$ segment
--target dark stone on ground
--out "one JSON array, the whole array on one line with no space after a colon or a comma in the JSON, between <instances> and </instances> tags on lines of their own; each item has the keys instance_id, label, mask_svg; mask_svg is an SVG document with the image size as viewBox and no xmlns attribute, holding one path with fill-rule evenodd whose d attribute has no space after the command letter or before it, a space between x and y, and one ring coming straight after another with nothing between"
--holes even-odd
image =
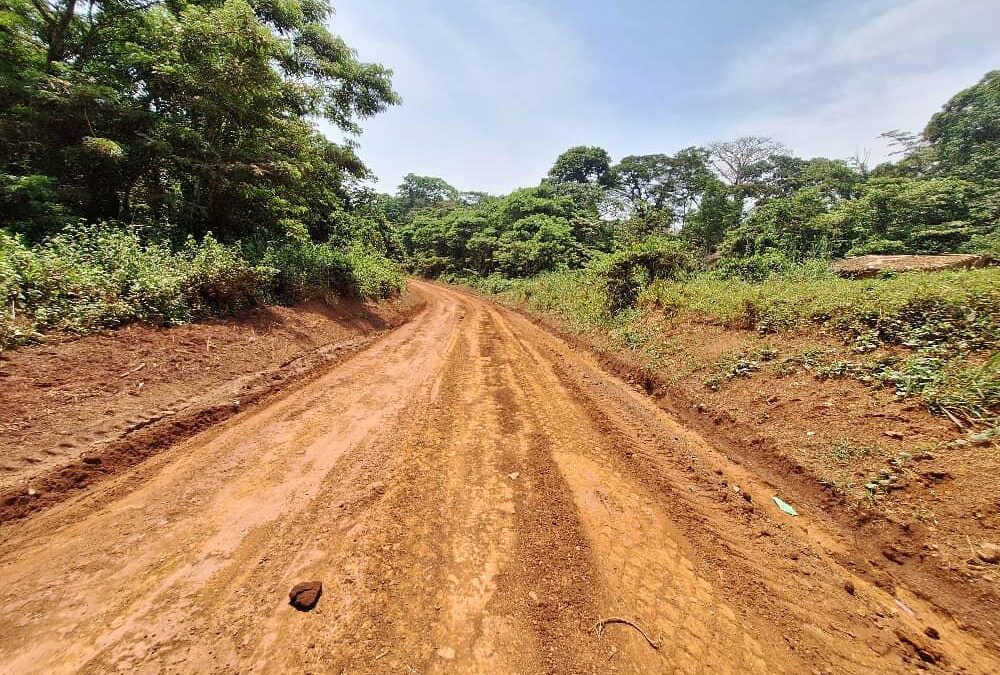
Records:
<instances>
[{"instance_id":1,"label":"dark stone on ground","mask_svg":"<svg viewBox=\"0 0 1000 675\"><path fill-rule=\"evenodd\" d=\"M322 594L322 582L318 581L309 581L297 584L292 588L289 594L290 604L299 611L308 611L314 608L317 604Z\"/></svg>"}]
</instances>

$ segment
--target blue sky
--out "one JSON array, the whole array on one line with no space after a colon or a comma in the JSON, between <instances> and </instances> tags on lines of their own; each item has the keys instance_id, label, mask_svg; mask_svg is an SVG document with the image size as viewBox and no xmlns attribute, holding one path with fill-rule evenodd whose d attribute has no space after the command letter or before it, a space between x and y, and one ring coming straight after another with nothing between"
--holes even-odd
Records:
<instances>
[{"instance_id":1,"label":"blue sky","mask_svg":"<svg viewBox=\"0 0 1000 675\"><path fill-rule=\"evenodd\" d=\"M894 128L917 131L953 93L976 82L988 70L1000 67L1000 0L669 0L657 1L398 0L333 0L336 11L331 27L366 60L391 66L403 104L366 122L359 153L379 178L379 189L391 192L407 172L439 176L461 189L479 189L498 194L538 182L561 151L575 144L601 145L616 159L626 155L666 152L746 134L771 135L802 156L847 157L868 151L875 162L886 156L879 133Z\"/></svg>"}]
</instances>

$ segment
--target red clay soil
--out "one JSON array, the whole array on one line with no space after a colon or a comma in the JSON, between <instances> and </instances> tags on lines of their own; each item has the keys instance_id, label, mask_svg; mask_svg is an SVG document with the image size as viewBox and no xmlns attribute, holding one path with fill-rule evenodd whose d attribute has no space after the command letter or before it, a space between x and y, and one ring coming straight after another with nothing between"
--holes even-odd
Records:
<instances>
[{"instance_id":1,"label":"red clay soil","mask_svg":"<svg viewBox=\"0 0 1000 675\"><path fill-rule=\"evenodd\" d=\"M428 305L411 320L306 378L31 517L0 524L0 673L214 672L307 673L311 672L650 673L997 673L1000 651L989 625L997 609L959 595L988 619L972 625L944 606L951 587L916 584L889 567L882 578L871 568L868 542L836 518L807 480L749 441L740 412L669 413L670 397L657 402L600 366L590 353L480 298L420 282L411 283ZM291 606L288 590L305 581L322 582L323 594L308 613ZM799 509L800 517L787 516L770 499L777 492Z\"/></svg>"},{"instance_id":2,"label":"red clay soil","mask_svg":"<svg viewBox=\"0 0 1000 675\"><path fill-rule=\"evenodd\" d=\"M571 334L556 317L530 318L597 356L604 367L654 398L672 416L707 437L733 461L751 470L794 507L853 536L854 549L840 557L841 563L890 592L899 586L931 603L1000 650L1000 566L983 562L980 547L1000 542L1000 443L969 443L966 433L946 418L934 416L916 399L898 400L889 390L874 388L852 379L819 379L804 367L779 376L777 362L749 376L724 381L716 391L706 385L724 354L776 348L780 358L819 348L832 360L858 358L841 341L822 335L766 335L723 327L707 322L647 317L645 332L660 336L652 350L660 356L657 364L644 353L613 348L605 331ZM889 494L880 494L874 504L867 500L865 486L878 472L889 468L901 476ZM860 454L844 457L846 447Z\"/></svg>"},{"instance_id":3,"label":"red clay soil","mask_svg":"<svg viewBox=\"0 0 1000 675\"><path fill-rule=\"evenodd\" d=\"M116 473L181 440L342 359L409 318L423 307L423 301L412 293L404 298L372 304L348 301L332 306L318 301L293 307L266 307L233 319L215 320L167 328L135 325L69 341L31 346L0 354L0 523L54 503L104 477Z\"/></svg>"}]
</instances>

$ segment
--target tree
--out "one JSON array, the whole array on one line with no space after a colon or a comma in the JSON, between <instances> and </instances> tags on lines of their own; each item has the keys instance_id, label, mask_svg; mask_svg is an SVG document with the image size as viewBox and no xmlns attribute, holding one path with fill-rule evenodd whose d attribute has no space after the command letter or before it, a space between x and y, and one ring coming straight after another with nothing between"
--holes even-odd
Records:
<instances>
[{"instance_id":1,"label":"tree","mask_svg":"<svg viewBox=\"0 0 1000 675\"><path fill-rule=\"evenodd\" d=\"M707 181L697 209L686 218L681 232L682 236L706 254L714 252L724 238L727 232L738 223L742 210L742 205L734 200L728 187L720 180L713 176Z\"/></svg>"},{"instance_id":2,"label":"tree","mask_svg":"<svg viewBox=\"0 0 1000 675\"><path fill-rule=\"evenodd\" d=\"M767 160L775 155L785 154L785 149L779 142L767 137L745 136L732 141L712 143L708 148L710 161L718 176L738 194L743 194L747 185L755 181L768 167Z\"/></svg>"},{"instance_id":3,"label":"tree","mask_svg":"<svg viewBox=\"0 0 1000 675\"><path fill-rule=\"evenodd\" d=\"M815 158L807 160L783 154L773 155L763 162L761 174L752 182L748 191L755 201L755 206L759 207L773 199L790 197L800 190L815 187L819 188L824 197L832 202L857 196L863 177L859 172L845 161L822 158Z\"/></svg>"},{"instance_id":4,"label":"tree","mask_svg":"<svg viewBox=\"0 0 1000 675\"><path fill-rule=\"evenodd\" d=\"M796 191L791 196L774 199L755 209L744 222L727 233L722 248L728 255L749 256L772 252L778 252L790 258L799 260L809 257L824 256L845 250L843 238L838 231L817 225L816 217L827 212L827 203L819 188L813 187Z\"/></svg>"},{"instance_id":5,"label":"tree","mask_svg":"<svg viewBox=\"0 0 1000 675\"><path fill-rule=\"evenodd\" d=\"M958 93L947 102L941 111L935 114L924 131L924 136L934 149L941 173L962 177L973 181L1000 180L1000 70L995 70L986 74L979 83Z\"/></svg>"},{"instance_id":6,"label":"tree","mask_svg":"<svg viewBox=\"0 0 1000 675\"><path fill-rule=\"evenodd\" d=\"M566 183L570 182L595 184L605 186L610 185L610 174L611 160L609 155L604 149L593 146L577 146L567 150L559 156L548 174L548 179L555 183Z\"/></svg>"},{"instance_id":7,"label":"tree","mask_svg":"<svg viewBox=\"0 0 1000 675\"><path fill-rule=\"evenodd\" d=\"M177 239L209 230L230 239L249 234L319 236L350 207L350 194L369 173L349 142L337 145L316 132L313 119L324 118L349 135L359 132L358 121L399 102L390 85L390 71L380 65L360 62L351 49L324 27L333 10L318 0L224 0L208 3L190 1L96 0L85 5L74 0L0 0L0 175L49 177L57 187L56 198L70 214L89 220L151 221Z\"/></svg>"},{"instance_id":8,"label":"tree","mask_svg":"<svg viewBox=\"0 0 1000 675\"><path fill-rule=\"evenodd\" d=\"M633 235L641 237L657 230L665 231L670 229L675 222L682 221L697 202L711 177L707 164L707 151L693 147L684 149L672 156L661 154L625 157L613 169L614 191L623 198L628 205L633 224Z\"/></svg>"},{"instance_id":9,"label":"tree","mask_svg":"<svg viewBox=\"0 0 1000 675\"><path fill-rule=\"evenodd\" d=\"M446 202L453 202L458 200L459 192L442 178L418 175L411 173L405 176L397 191L397 196L400 205L404 212L410 213L417 210L439 205Z\"/></svg>"}]
</instances>

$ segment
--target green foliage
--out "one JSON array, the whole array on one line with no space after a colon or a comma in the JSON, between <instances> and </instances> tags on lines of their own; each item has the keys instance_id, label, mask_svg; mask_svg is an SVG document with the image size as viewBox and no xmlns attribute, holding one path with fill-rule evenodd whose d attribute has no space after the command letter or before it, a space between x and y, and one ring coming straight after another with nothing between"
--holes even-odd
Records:
<instances>
[{"instance_id":1,"label":"green foliage","mask_svg":"<svg viewBox=\"0 0 1000 675\"><path fill-rule=\"evenodd\" d=\"M836 253L844 247L847 235L831 227L825 227L826 223L816 217L826 212L827 204L818 188L808 188L796 192L790 197L771 200L757 209L737 228L729 232L722 248L725 254L741 256L755 255L771 251L779 251L798 260Z\"/></svg>"},{"instance_id":2,"label":"green foliage","mask_svg":"<svg viewBox=\"0 0 1000 675\"><path fill-rule=\"evenodd\" d=\"M638 309L610 312L607 285L598 265L585 269L546 274L529 279L475 283L480 290L535 313L558 316L576 331L600 330L624 346L657 345L655 322L648 320L650 311L762 332L819 330L841 336L855 353L869 353L883 346L893 346L862 360L833 359L823 350L814 348L781 359L773 348L732 352L723 357L706 385L717 388L734 377L748 377L765 370L781 377L803 368L819 378L854 378L876 387L889 387L900 397L918 397L934 412L949 415L976 428L1000 425L1000 274L1000 268L904 274L882 279L847 280L823 270L823 264L808 263L772 273L760 284L734 278L722 278L715 270L672 281L655 281L639 295Z\"/></svg>"},{"instance_id":3,"label":"green foliage","mask_svg":"<svg viewBox=\"0 0 1000 675\"><path fill-rule=\"evenodd\" d=\"M322 118L350 134L359 131L357 122L397 102L385 67L359 62L345 43L324 27L333 10L325 3L308 0L139 3L99 0L91 5L0 0L0 29L5 34L0 54L0 170L0 226L38 241L60 230L68 220L139 222L152 225L180 244L188 234L201 237L210 229L225 242L252 235L280 236L307 231L322 240L336 233L327 229L341 220L358 180L369 175L349 144L339 145L317 133L313 119Z\"/></svg>"},{"instance_id":4,"label":"green foliage","mask_svg":"<svg viewBox=\"0 0 1000 675\"><path fill-rule=\"evenodd\" d=\"M994 70L986 74L979 83L955 95L940 112L933 116L924 133L925 137L932 145L941 173L960 177L973 181L1000 180L1000 70Z\"/></svg>"},{"instance_id":5,"label":"green foliage","mask_svg":"<svg viewBox=\"0 0 1000 675\"><path fill-rule=\"evenodd\" d=\"M783 274L771 276L762 283L721 279L714 273L699 274L686 282L655 282L643 295L642 299L657 306L714 318L729 326L768 331L815 325L830 326L852 341L856 338L876 339L883 343L919 347L951 342L962 347L981 349L1000 342L1000 268L928 273L907 273L888 278L857 280L842 279L808 264L794 267Z\"/></svg>"},{"instance_id":6,"label":"green foliage","mask_svg":"<svg viewBox=\"0 0 1000 675\"><path fill-rule=\"evenodd\" d=\"M424 276L435 277L445 274L484 275L498 274L510 278L524 277L548 271L580 267L600 251L608 249L611 239L608 225L599 218L597 204L589 185L556 185L546 183L538 187L518 190L502 198L484 198L473 205L443 201L436 206L415 211L410 220L397 226L400 241L411 270Z\"/></svg>"},{"instance_id":7,"label":"green foliage","mask_svg":"<svg viewBox=\"0 0 1000 675\"><path fill-rule=\"evenodd\" d=\"M350 293L363 299L375 299L396 296L405 289L405 276L397 264L376 251L361 249L356 249L349 252L347 257L352 273L352 277Z\"/></svg>"},{"instance_id":8,"label":"green foliage","mask_svg":"<svg viewBox=\"0 0 1000 675\"><path fill-rule=\"evenodd\" d=\"M0 203L0 288L5 304L0 346L20 342L46 332L84 332L137 320L169 324L270 303L332 293L378 298L399 291L403 275L384 255L399 250L383 212L358 182L371 174L353 151L355 142L333 143L316 130L318 118L351 135L359 132L358 122L398 102L384 66L360 62L352 50L325 27L333 9L323 0L237 0L136 3L101 0L91 3L0 0Z\"/></svg>"},{"instance_id":9,"label":"green foliage","mask_svg":"<svg viewBox=\"0 0 1000 675\"><path fill-rule=\"evenodd\" d=\"M351 263L346 253L328 246L307 241L288 241L269 245L250 244L244 247L249 257L274 270L274 290L277 296L288 303L308 299L317 295L322 296L332 291L344 295L352 293L354 281Z\"/></svg>"},{"instance_id":10,"label":"green foliage","mask_svg":"<svg viewBox=\"0 0 1000 675\"><path fill-rule=\"evenodd\" d=\"M934 253L960 250L970 245L974 237L990 231L990 215L982 205L982 189L970 182L955 178L882 178L872 180L861 188L859 198L835 203L818 187L803 188L787 198L772 199L753 211L740 225L729 232L722 247L723 253L733 256L751 256L770 251L778 251L797 260L820 256L838 257L871 253Z\"/></svg>"},{"instance_id":11,"label":"green foliage","mask_svg":"<svg viewBox=\"0 0 1000 675\"><path fill-rule=\"evenodd\" d=\"M416 210L439 205L449 201L455 201L458 197L458 190L442 179L436 177L420 176L410 173L405 176L398 189L396 197L397 203L396 207L404 213L410 213Z\"/></svg>"},{"instance_id":12,"label":"green foliage","mask_svg":"<svg viewBox=\"0 0 1000 675\"><path fill-rule=\"evenodd\" d=\"M642 290L655 280L677 280L697 268L697 259L681 240L658 237L650 237L624 250L616 252L600 260L595 267L605 284L605 293L609 310L615 312L634 306Z\"/></svg>"},{"instance_id":13,"label":"green foliage","mask_svg":"<svg viewBox=\"0 0 1000 675\"><path fill-rule=\"evenodd\" d=\"M921 393L932 409L955 417L964 419L979 426L1000 427L1000 352L996 352L982 364L947 367L943 368L936 376L930 379Z\"/></svg>"},{"instance_id":14,"label":"green foliage","mask_svg":"<svg viewBox=\"0 0 1000 675\"><path fill-rule=\"evenodd\" d=\"M626 228L632 236L640 237L657 232L663 233L668 231L674 223L683 221L705 192L712 178L707 161L708 153L704 149L692 147L684 149L672 156L661 154L624 157L612 170L612 191L626 202L629 213L629 224Z\"/></svg>"},{"instance_id":15,"label":"green foliage","mask_svg":"<svg viewBox=\"0 0 1000 675\"><path fill-rule=\"evenodd\" d=\"M716 391L724 382L737 378L748 377L753 373L761 370L763 363L774 360L778 354L777 349L765 348L752 353L741 351L725 354L716 365L715 373L706 382L706 387Z\"/></svg>"},{"instance_id":16,"label":"green foliage","mask_svg":"<svg viewBox=\"0 0 1000 675\"><path fill-rule=\"evenodd\" d=\"M779 276L790 272L794 267L796 263L780 252L774 250L745 257L734 257L722 258L712 269L712 275L722 279L736 279L752 283L761 283L773 276Z\"/></svg>"},{"instance_id":17,"label":"green foliage","mask_svg":"<svg viewBox=\"0 0 1000 675\"><path fill-rule=\"evenodd\" d=\"M550 181L557 183L589 183L608 186L611 182L611 159L607 152L602 148L591 146L577 146L567 150L559 156L547 175Z\"/></svg>"},{"instance_id":18,"label":"green foliage","mask_svg":"<svg viewBox=\"0 0 1000 675\"><path fill-rule=\"evenodd\" d=\"M161 245L143 246L135 232L104 226L69 230L32 249L17 239L4 235L0 256L3 278L0 282L13 329L6 331L9 343L11 337L27 339L43 332L66 332L83 333L132 321L147 321L166 324L187 321L205 313L232 311L246 305L253 290L267 286L273 270L251 266L236 253L208 236L200 243L190 242L177 255Z\"/></svg>"},{"instance_id":19,"label":"green foliage","mask_svg":"<svg viewBox=\"0 0 1000 675\"><path fill-rule=\"evenodd\" d=\"M5 307L0 322L0 349L21 343L48 333L86 333L135 321L163 324L181 323L212 315L229 314L269 302L292 302L333 293L364 298L385 297L400 292L404 279L398 268L379 253L361 250L344 253L328 246L305 241L287 241L275 246L247 245L241 247L222 244L209 234L200 240L189 238L177 252L162 244L144 244L135 230L107 225L72 228L31 248L18 238L0 233L0 299Z\"/></svg>"}]
</instances>

